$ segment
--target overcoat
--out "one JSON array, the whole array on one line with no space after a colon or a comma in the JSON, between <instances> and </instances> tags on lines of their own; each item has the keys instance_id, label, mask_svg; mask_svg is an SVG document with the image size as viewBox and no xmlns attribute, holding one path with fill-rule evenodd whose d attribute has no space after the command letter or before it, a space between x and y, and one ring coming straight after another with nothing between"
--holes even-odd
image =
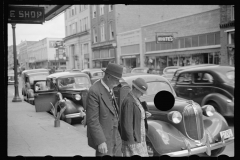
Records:
<instances>
[{"instance_id":1,"label":"overcoat","mask_svg":"<svg viewBox=\"0 0 240 160\"><path fill-rule=\"evenodd\" d=\"M116 120L115 111L112 104L112 98L109 92L104 87L101 83L101 80L98 80L90 87L87 98L86 105L86 117L87 129L88 145L96 150L98 149L98 145L104 142L106 142L109 151L113 141L112 136L113 138L113 134L114 120ZM121 139L119 134L119 138L116 138L116 144L117 144L121 143Z\"/></svg>"}]
</instances>

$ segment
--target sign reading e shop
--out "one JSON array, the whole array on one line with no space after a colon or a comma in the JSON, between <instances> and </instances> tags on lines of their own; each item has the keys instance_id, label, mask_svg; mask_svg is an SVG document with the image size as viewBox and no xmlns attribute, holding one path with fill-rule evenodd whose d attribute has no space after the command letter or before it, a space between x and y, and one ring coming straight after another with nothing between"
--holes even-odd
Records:
<instances>
[{"instance_id":1,"label":"sign reading e shop","mask_svg":"<svg viewBox=\"0 0 240 160\"><path fill-rule=\"evenodd\" d=\"M44 7L40 7L26 6L9 6L8 15L8 23L19 23L36 24L41 24L45 21L44 14Z\"/></svg>"}]
</instances>

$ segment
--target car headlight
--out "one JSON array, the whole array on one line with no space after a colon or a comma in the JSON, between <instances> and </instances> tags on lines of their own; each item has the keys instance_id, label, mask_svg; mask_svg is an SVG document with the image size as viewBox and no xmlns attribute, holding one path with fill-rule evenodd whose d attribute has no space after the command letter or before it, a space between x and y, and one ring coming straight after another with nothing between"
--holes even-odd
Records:
<instances>
[{"instance_id":1,"label":"car headlight","mask_svg":"<svg viewBox=\"0 0 240 160\"><path fill-rule=\"evenodd\" d=\"M76 100L81 100L81 96L78 94L76 94L75 97Z\"/></svg>"},{"instance_id":2,"label":"car headlight","mask_svg":"<svg viewBox=\"0 0 240 160\"><path fill-rule=\"evenodd\" d=\"M213 106L211 105L205 105L201 108L203 109L203 114L208 117L213 116L215 112L215 110Z\"/></svg>"},{"instance_id":3,"label":"car headlight","mask_svg":"<svg viewBox=\"0 0 240 160\"><path fill-rule=\"evenodd\" d=\"M177 124L181 122L182 118L182 116L180 112L176 111L171 111L173 112L168 113L168 119L174 123Z\"/></svg>"}]
</instances>

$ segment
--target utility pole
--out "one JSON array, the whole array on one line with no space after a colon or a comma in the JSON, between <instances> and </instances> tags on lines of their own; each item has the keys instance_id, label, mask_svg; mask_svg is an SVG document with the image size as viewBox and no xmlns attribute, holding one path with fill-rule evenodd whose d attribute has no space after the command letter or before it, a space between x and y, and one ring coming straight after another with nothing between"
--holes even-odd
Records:
<instances>
[{"instance_id":1,"label":"utility pole","mask_svg":"<svg viewBox=\"0 0 240 160\"><path fill-rule=\"evenodd\" d=\"M18 82L17 67L17 61L16 48L16 44L15 33L16 23L12 23L13 37L13 47L14 63L14 77L15 85L14 83L15 88L15 92L14 97L12 101L13 102L20 102L22 101L20 97L19 98L18 86Z\"/></svg>"}]
</instances>

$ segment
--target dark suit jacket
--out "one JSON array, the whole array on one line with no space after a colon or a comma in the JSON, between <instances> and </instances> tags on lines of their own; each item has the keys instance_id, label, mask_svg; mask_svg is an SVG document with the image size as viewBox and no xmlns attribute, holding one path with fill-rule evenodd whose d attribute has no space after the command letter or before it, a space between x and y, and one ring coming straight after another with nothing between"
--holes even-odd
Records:
<instances>
[{"instance_id":1,"label":"dark suit jacket","mask_svg":"<svg viewBox=\"0 0 240 160\"><path fill-rule=\"evenodd\" d=\"M113 128L115 116L115 111L112 105L112 99L110 94L103 85L102 85L100 80L99 80L92 85L89 90L86 103L86 117L87 129L88 145L96 150L97 150L99 144L106 142L107 146L111 146L112 140Z\"/></svg>"},{"instance_id":2,"label":"dark suit jacket","mask_svg":"<svg viewBox=\"0 0 240 160\"><path fill-rule=\"evenodd\" d=\"M130 93L128 93L128 94L124 100L123 101L121 106L120 125L121 130L120 132L122 140L126 141L130 144L136 143L140 143L141 141L141 112L138 106Z\"/></svg>"}]
</instances>

